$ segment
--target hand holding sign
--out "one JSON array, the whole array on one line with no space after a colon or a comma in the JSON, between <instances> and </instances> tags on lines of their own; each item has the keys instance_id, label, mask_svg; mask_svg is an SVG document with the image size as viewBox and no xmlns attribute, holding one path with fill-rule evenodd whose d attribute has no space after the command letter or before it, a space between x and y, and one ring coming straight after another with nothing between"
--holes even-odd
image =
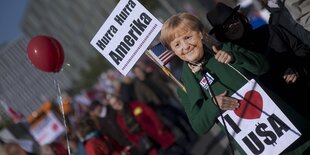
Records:
<instances>
[{"instance_id":1,"label":"hand holding sign","mask_svg":"<svg viewBox=\"0 0 310 155\"><path fill-rule=\"evenodd\" d=\"M229 53L226 53L228 52L222 50L218 50L215 46L212 46L212 49L215 53L215 59L222 63L227 64L234 61L234 60L233 56Z\"/></svg>"},{"instance_id":2,"label":"hand holding sign","mask_svg":"<svg viewBox=\"0 0 310 155\"><path fill-rule=\"evenodd\" d=\"M239 104L237 99L227 96L226 97L227 93L227 92L226 89L223 93L217 96L215 96L214 101L216 98L217 103L219 106L221 110L234 110L239 107Z\"/></svg>"}]
</instances>

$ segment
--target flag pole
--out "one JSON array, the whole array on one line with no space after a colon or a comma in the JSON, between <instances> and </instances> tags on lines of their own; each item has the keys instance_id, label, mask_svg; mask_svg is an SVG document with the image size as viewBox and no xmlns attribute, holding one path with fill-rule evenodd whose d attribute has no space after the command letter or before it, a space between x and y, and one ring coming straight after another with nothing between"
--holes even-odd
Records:
<instances>
[{"instance_id":1,"label":"flag pole","mask_svg":"<svg viewBox=\"0 0 310 155\"><path fill-rule=\"evenodd\" d=\"M158 63L149 52L153 52L151 50L147 50L146 53L146 55L162 69L164 73L174 81L185 93L186 91L186 89L182 83L173 75L167 67Z\"/></svg>"}]
</instances>

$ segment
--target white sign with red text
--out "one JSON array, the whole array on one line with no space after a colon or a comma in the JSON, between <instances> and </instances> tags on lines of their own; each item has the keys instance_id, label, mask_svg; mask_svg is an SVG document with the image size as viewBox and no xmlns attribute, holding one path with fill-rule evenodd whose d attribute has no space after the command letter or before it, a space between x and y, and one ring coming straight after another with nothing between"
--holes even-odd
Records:
<instances>
[{"instance_id":1,"label":"white sign with red text","mask_svg":"<svg viewBox=\"0 0 310 155\"><path fill-rule=\"evenodd\" d=\"M52 112L48 112L46 116L37 123L34 124L36 125L31 125L30 130L30 132L36 140L40 145L50 144L52 142L62 134L65 132L65 128L64 127Z\"/></svg>"},{"instance_id":2,"label":"white sign with red text","mask_svg":"<svg viewBox=\"0 0 310 155\"><path fill-rule=\"evenodd\" d=\"M260 154L264 155L279 154L286 148L289 146L302 135L279 108L265 92L255 81L256 80L251 80L234 94L231 96L240 100L240 107L235 110L230 110L223 113L223 116L229 132L247 154ZM223 124L222 120L219 116L218 120Z\"/></svg>"}]
</instances>

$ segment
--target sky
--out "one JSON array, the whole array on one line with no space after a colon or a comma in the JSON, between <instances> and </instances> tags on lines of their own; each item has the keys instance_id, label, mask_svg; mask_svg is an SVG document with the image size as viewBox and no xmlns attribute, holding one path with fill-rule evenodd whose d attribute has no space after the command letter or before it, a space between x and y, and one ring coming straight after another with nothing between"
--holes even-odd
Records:
<instances>
[{"instance_id":1,"label":"sky","mask_svg":"<svg viewBox=\"0 0 310 155\"><path fill-rule=\"evenodd\" d=\"M21 29L20 25L25 11L28 0L1 0L0 3L0 44L4 43L4 42L13 40L17 38L21 33Z\"/></svg>"}]
</instances>

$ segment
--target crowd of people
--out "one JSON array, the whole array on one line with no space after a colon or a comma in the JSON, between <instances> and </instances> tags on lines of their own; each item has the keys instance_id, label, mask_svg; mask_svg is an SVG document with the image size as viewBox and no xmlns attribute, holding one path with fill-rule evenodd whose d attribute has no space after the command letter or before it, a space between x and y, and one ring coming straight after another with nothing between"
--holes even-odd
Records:
<instances>
[{"instance_id":1,"label":"crowd of people","mask_svg":"<svg viewBox=\"0 0 310 155\"><path fill-rule=\"evenodd\" d=\"M66 113L67 131L52 143L41 146L40 153L43 155L68 155L70 150L71 154L83 155L131 155L129 154L137 155L178 154L189 154L193 142L197 137L189 124L187 117L176 96L175 85L170 81L160 72L155 72L155 64L149 64L144 62L149 60L142 59L135 66L129 76L124 77L115 69L111 69L103 73L99 78L98 82L92 88L70 97L71 111ZM9 151L11 147L7 146L12 144L5 144L3 149ZM61 111L57 111L58 119L62 121Z\"/></svg>"},{"instance_id":2,"label":"crowd of people","mask_svg":"<svg viewBox=\"0 0 310 155\"><path fill-rule=\"evenodd\" d=\"M93 88L72 98L72 105L74 105L74 114L68 117L68 121L70 125L69 129L70 147L75 154L80 154L95 155L104 154L108 155L113 154L128 155L132 154L136 155L176 154L189 154L190 148L189 146L196 137L190 126L187 118L172 88L166 86L174 86L164 75L153 70L153 66L147 65L141 60L134 68L130 76L123 77L116 70L112 69L103 73L98 82ZM43 148L43 155L46 150L54 150L54 154L61 154L66 155L67 153L65 142L65 136L59 141L44 147ZM157 85L152 82L160 82Z\"/></svg>"},{"instance_id":3,"label":"crowd of people","mask_svg":"<svg viewBox=\"0 0 310 155\"><path fill-rule=\"evenodd\" d=\"M162 74L157 74L155 64L148 65L144 59L138 62L129 76L124 77L115 69L111 69L103 73L93 88L74 95L70 97L71 108L70 112L65 114L67 125L66 132L51 143L41 146L40 150L40 154L45 155L68 155L70 150L71 154L84 155L140 155L189 154L192 143L197 137L190 126L187 118L176 95L176 86ZM10 155L17 154L12 152L24 152L21 154L31 154L15 143L4 143L2 150ZM61 111L57 111L58 119L62 121Z\"/></svg>"}]
</instances>

